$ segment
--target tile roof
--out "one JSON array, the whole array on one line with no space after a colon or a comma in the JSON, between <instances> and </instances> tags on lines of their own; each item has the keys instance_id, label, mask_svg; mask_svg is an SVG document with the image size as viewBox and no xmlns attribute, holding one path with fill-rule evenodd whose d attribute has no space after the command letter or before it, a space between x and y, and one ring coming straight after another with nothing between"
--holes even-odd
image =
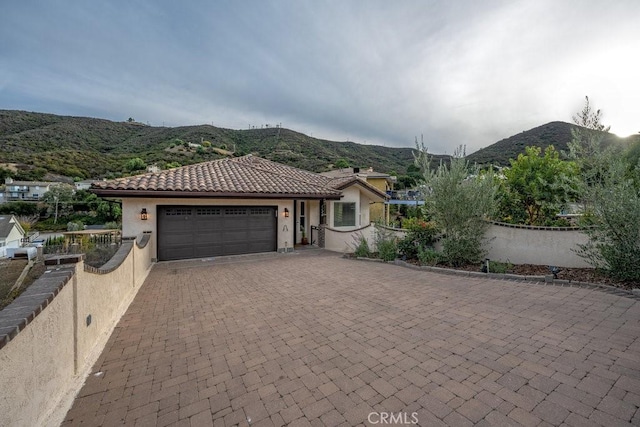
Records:
<instances>
[{"instance_id":1,"label":"tile roof","mask_svg":"<svg viewBox=\"0 0 640 427\"><path fill-rule=\"evenodd\" d=\"M164 196L187 197L298 197L339 199L342 193L338 187L341 183L329 177L274 162L251 155L241 157L222 159L151 173L105 181L95 181L90 189L98 195L109 196Z\"/></svg>"}]
</instances>

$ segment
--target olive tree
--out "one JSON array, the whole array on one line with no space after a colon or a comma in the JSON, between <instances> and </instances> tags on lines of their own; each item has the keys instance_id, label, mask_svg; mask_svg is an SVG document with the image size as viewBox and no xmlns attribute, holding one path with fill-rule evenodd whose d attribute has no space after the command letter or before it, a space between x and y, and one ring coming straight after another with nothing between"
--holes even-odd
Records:
<instances>
[{"instance_id":1,"label":"olive tree","mask_svg":"<svg viewBox=\"0 0 640 427\"><path fill-rule=\"evenodd\" d=\"M479 262L484 257L483 244L484 236L489 224L486 220L492 216L496 208L496 198L497 186L492 173L480 174L478 170L472 171L464 157L464 151L461 146L455 152L449 165L443 163L435 170L430 167L431 160L424 145L420 145L415 156L417 165L422 167L427 193L425 204L427 209L442 233L443 259L452 266L459 266L463 264Z\"/></svg>"},{"instance_id":2,"label":"olive tree","mask_svg":"<svg viewBox=\"0 0 640 427\"><path fill-rule=\"evenodd\" d=\"M633 171L633 176L629 176L628 164L619 158L610 163L609 167L600 184L591 189L592 203L592 208L586 220L589 226L584 229L589 238L588 244L581 245L578 254L595 267L604 271L610 276L618 279L632 281L640 281L640 227L640 188L638 184L640 180L640 169L637 165Z\"/></svg>"}]
</instances>

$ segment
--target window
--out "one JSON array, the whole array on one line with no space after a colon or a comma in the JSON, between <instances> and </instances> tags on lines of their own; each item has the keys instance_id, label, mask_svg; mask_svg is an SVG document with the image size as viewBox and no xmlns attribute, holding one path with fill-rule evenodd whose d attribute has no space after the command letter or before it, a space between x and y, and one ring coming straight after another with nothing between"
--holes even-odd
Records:
<instances>
[{"instance_id":1,"label":"window","mask_svg":"<svg viewBox=\"0 0 640 427\"><path fill-rule=\"evenodd\" d=\"M349 203L341 202L334 202L334 227L355 226L356 224L356 203L354 202Z\"/></svg>"}]
</instances>

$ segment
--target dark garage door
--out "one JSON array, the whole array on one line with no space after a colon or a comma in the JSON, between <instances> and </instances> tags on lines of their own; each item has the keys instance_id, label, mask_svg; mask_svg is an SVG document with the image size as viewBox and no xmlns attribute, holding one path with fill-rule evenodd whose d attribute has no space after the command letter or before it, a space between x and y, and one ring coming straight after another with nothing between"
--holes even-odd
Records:
<instances>
[{"instance_id":1,"label":"dark garage door","mask_svg":"<svg viewBox=\"0 0 640 427\"><path fill-rule=\"evenodd\" d=\"M158 257L161 261L263 252L276 251L276 207L210 206L158 206Z\"/></svg>"}]
</instances>

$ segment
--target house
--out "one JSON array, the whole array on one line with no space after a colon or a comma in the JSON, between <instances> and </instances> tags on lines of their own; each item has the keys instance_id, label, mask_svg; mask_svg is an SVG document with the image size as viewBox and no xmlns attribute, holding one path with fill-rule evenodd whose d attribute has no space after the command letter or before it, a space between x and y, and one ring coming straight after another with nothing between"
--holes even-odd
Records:
<instances>
[{"instance_id":1,"label":"house","mask_svg":"<svg viewBox=\"0 0 640 427\"><path fill-rule=\"evenodd\" d=\"M51 185L58 184L54 182L34 181L15 181L11 178L5 178L4 202L17 201L37 201L41 199L44 194L49 190Z\"/></svg>"},{"instance_id":2,"label":"house","mask_svg":"<svg viewBox=\"0 0 640 427\"><path fill-rule=\"evenodd\" d=\"M338 169L322 173L322 175L335 178L341 178L354 177L363 180L368 184L374 187L384 193L389 194L394 189L394 185L397 181L397 177L387 174L374 171L371 167L365 170L358 168L348 168ZM372 222L382 221L388 224L388 210L384 201L373 203L370 207L370 218Z\"/></svg>"},{"instance_id":3,"label":"house","mask_svg":"<svg viewBox=\"0 0 640 427\"><path fill-rule=\"evenodd\" d=\"M22 241L25 236L25 232L14 215L0 215L0 258L6 257L7 248L17 248L21 247Z\"/></svg>"},{"instance_id":4,"label":"house","mask_svg":"<svg viewBox=\"0 0 640 427\"><path fill-rule=\"evenodd\" d=\"M143 232L151 232L153 249L157 260L172 260L273 251L288 252L305 237L322 246L324 228L342 231L356 230L370 224L369 207L371 203L383 203L387 194L355 176L333 178L277 163L251 155L241 157L221 159L157 172L94 183L90 191L102 197L122 199L123 236L133 236Z\"/></svg>"},{"instance_id":5,"label":"house","mask_svg":"<svg viewBox=\"0 0 640 427\"><path fill-rule=\"evenodd\" d=\"M88 190L93 182L93 180L84 180L80 181L74 182L74 186L76 191L84 190Z\"/></svg>"}]
</instances>

